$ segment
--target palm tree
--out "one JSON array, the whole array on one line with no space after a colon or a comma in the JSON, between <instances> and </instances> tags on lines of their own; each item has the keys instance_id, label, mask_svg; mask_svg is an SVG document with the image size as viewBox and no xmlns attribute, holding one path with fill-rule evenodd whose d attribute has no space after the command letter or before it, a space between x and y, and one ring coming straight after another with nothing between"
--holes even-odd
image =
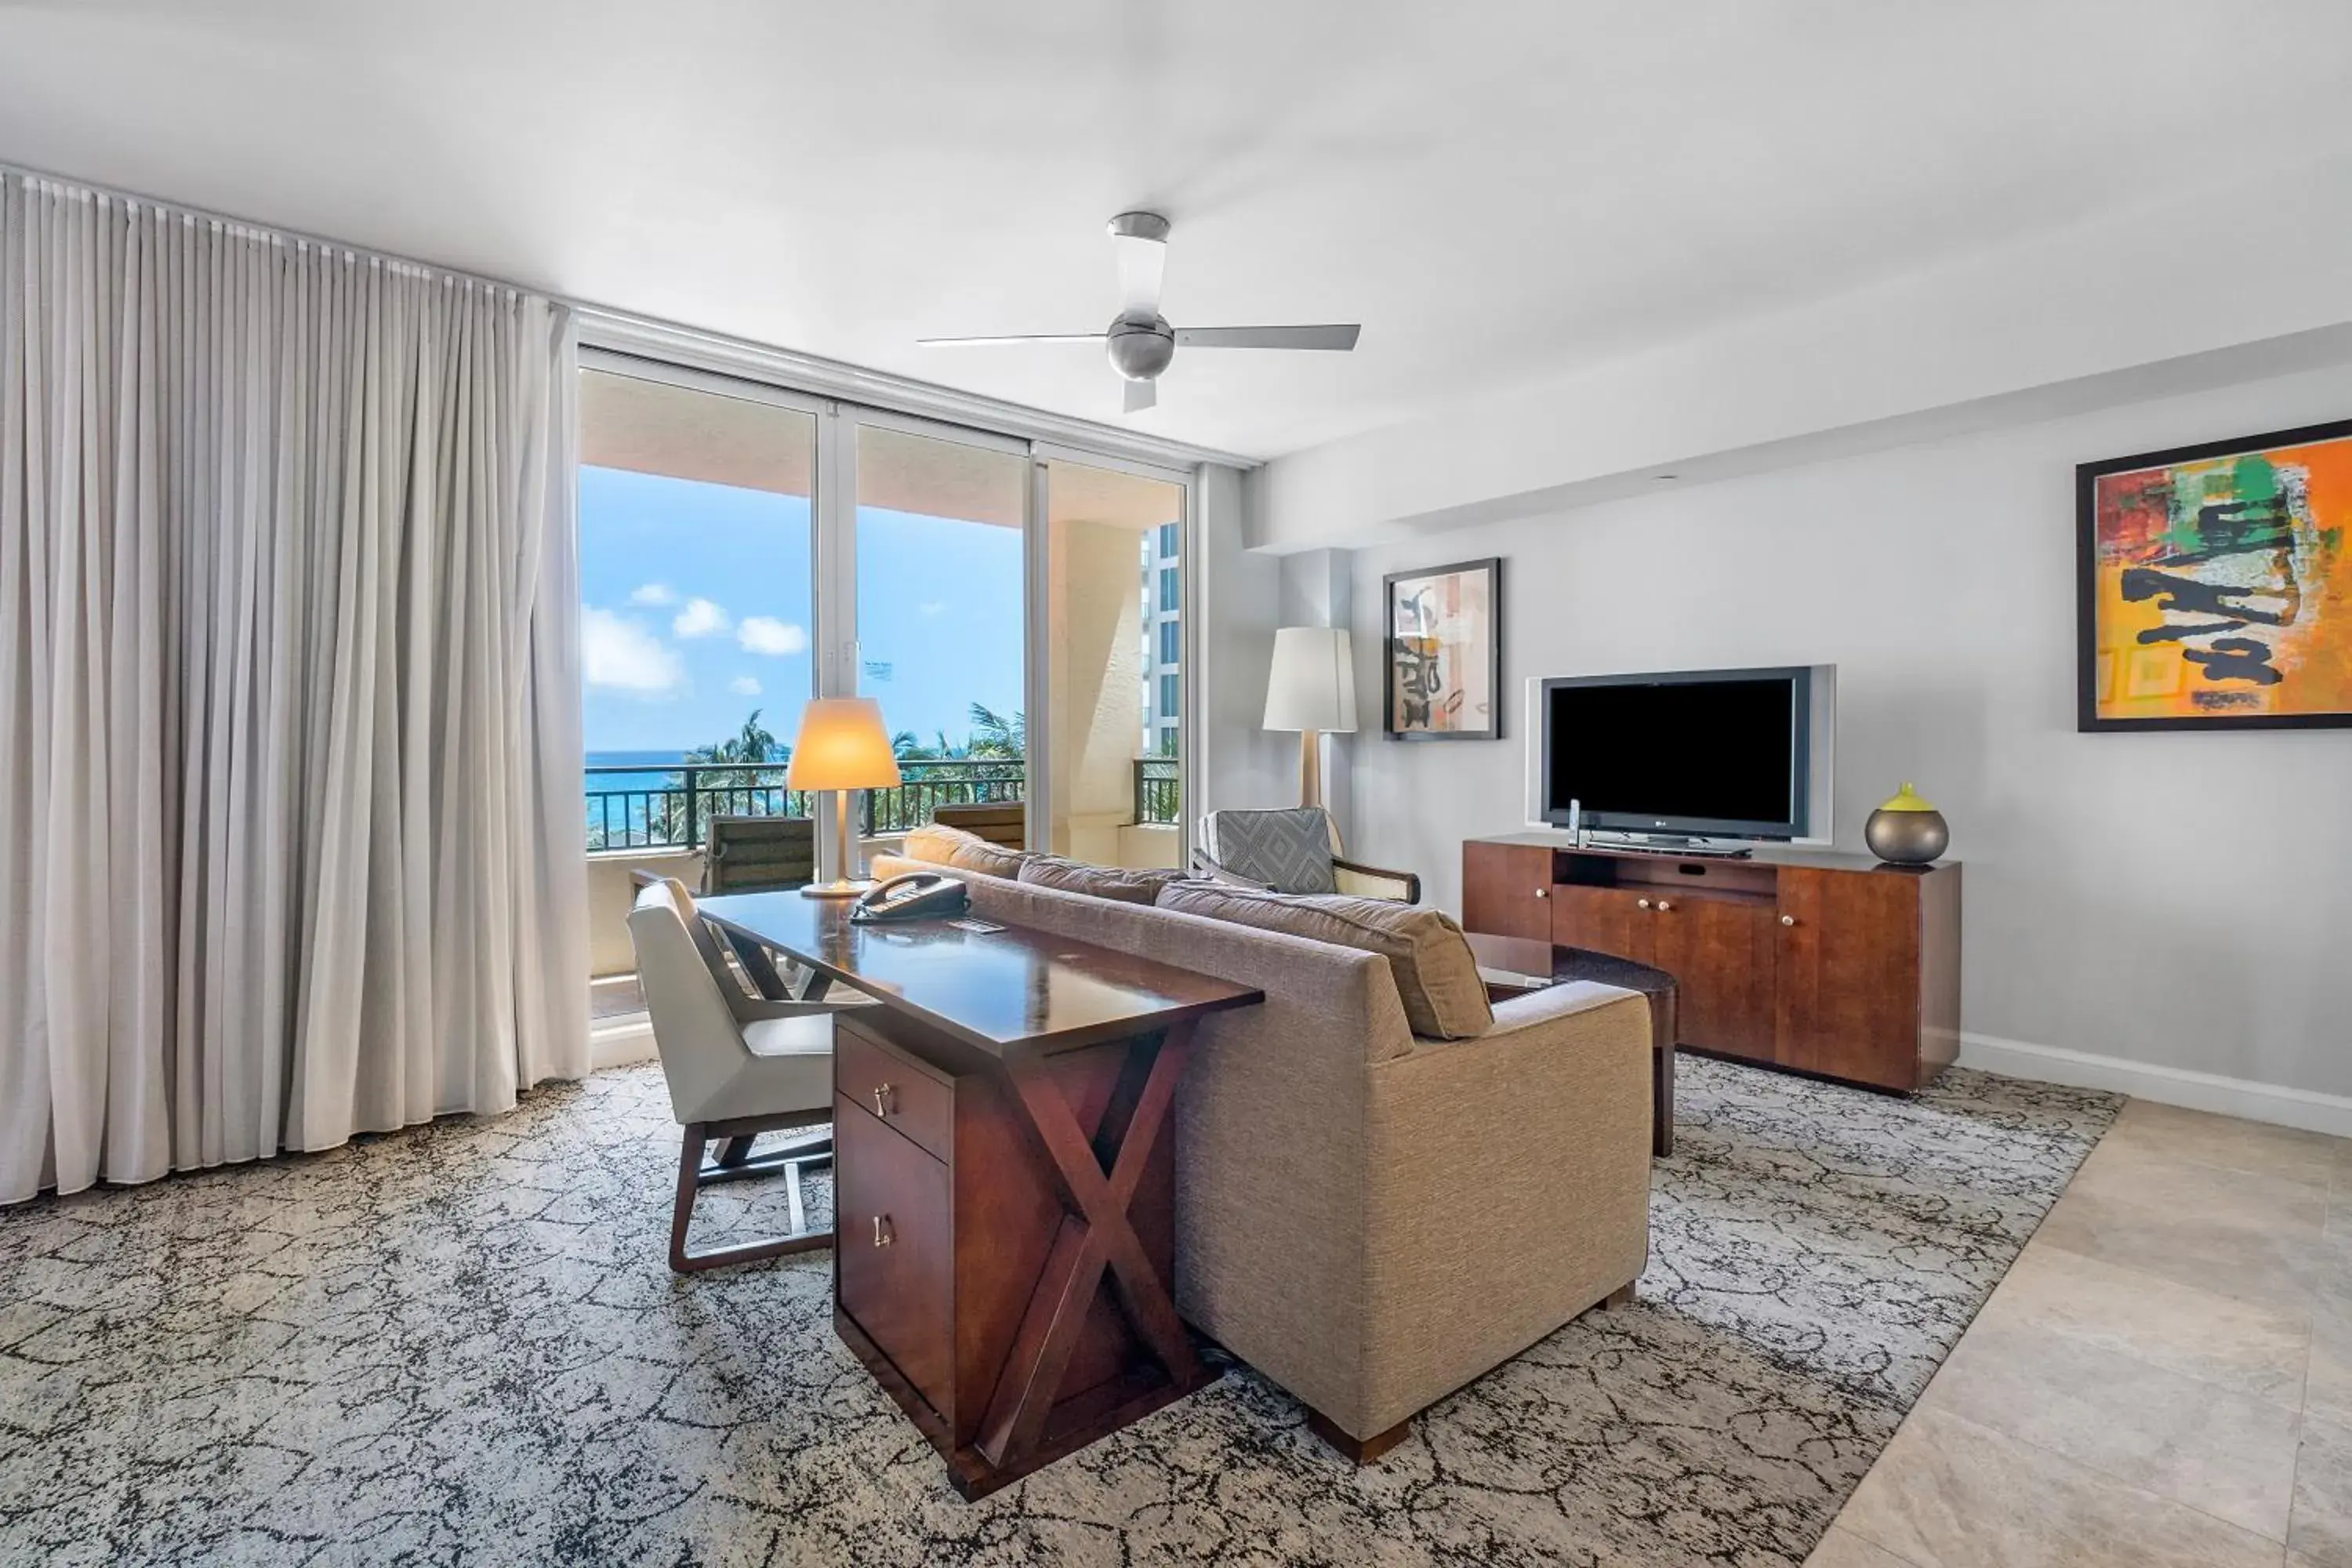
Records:
<instances>
[{"instance_id":1,"label":"palm tree","mask_svg":"<svg viewBox=\"0 0 2352 1568\"><path fill-rule=\"evenodd\" d=\"M973 702L971 710L973 731L969 754L978 757L1025 759L1025 714L1017 710L1008 719L981 702Z\"/></svg>"}]
</instances>

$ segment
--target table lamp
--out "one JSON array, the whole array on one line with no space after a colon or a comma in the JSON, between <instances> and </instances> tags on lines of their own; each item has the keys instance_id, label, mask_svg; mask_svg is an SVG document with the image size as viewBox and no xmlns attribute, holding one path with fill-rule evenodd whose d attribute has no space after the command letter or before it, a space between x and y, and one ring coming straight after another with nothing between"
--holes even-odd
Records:
<instances>
[{"instance_id":1,"label":"table lamp","mask_svg":"<svg viewBox=\"0 0 2352 1568\"><path fill-rule=\"evenodd\" d=\"M786 787L797 791L832 790L835 793L836 879L832 883L806 885L801 891L811 897L850 897L864 892L870 884L856 878L850 840L851 791L898 786L902 777L877 701L863 697L812 700L803 710L787 769Z\"/></svg>"},{"instance_id":2,"label":"table lamp","mask_svg":"<svg viewBox=\"0 0 2352 1568\"><path fill-rule=\"evenodd\" d=\"M1355 689L1349 636L1345 628L1300 626L1279 628L1276 634L1263 728L1269 731L1297 731L1300 734L1299 787L1301 806L1320 806L1320 737L1323 732L1352 732L1357 730Z\"/></svg>"}]
</instances>

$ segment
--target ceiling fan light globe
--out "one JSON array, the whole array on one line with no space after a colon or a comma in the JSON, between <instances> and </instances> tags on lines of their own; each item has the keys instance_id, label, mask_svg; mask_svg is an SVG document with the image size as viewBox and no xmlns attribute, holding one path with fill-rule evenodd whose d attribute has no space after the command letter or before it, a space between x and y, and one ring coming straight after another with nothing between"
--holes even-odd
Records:
<instances>
[{"instance_id":1,"label":"ceiling fan light globe","mask_svg":"<svg viewBox=\"0 0 2352 1568\"><path fill-rule=\"evenodd\" d=\"M1124 319L1114 321L1108 331L1107 350L1111 364L1122 376L1131 381L1150 381L1160 374L1171 362L1176 348L1174 333L1166 321L1156 318L1149 322Z\"/></svg>"}]
</instances>

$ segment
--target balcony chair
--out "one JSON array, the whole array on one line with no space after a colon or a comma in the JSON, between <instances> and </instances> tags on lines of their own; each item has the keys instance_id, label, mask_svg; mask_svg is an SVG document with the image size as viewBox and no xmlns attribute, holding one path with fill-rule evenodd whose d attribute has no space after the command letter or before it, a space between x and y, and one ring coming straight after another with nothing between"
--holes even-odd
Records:
<instances>
[{"instance_id":1,"label":"balcony chair","mask_svg":"<svg viewBox=\"0 0 2352 1568\"><path fill-rule=\"evenodd\" d=\"M1219 880L1290 894L1338 894L1411 903L1419 903L1421 889L1417 874L1375 868L1343 858L1337 825L1324 808L1315 806L1266 810L1223 810L1208 813L1203 821L1203 847L1193 854L1194 870Z\"/></svg>"},{"instance_id":2,"label":"balcony chair","mask_svg":"<svg viewBox=\"0 0 2352 1568\"><path fill-rule=\"evenodd\" d=\"M707 819L701 895L799 889L816 879L815 822L810 817L722 815ZM763 997L789 1000L801 994L808 977L796 970L782 973L767 949L729 931L727 942Z\"/></svg>"},{"instance_id":3,"label":"balcony chair","mask_svg":"<svg viewBox=\"0 0 2352 1568\"><path fill-rule=\"evenodd\" d=\"M1017 801L935 805L931 820L940 826L957 828L1004 847L1019 850L1027 847L1025 803Z\"/></svg>"},{"instance_id":4,"label":"balcony chair","mask_svg":"<svg viewBox=\"0 0 2352 1568\"><path fill-rule=\"evenodd\" d=\"M753 1157L752 1143L760 1133L828 1127L833 1117L833 1014L845 1005L751 997L735 980L718 944L682 883L667 878L650 881L640 890L627 921L673 1112L684 1130L670 1238L669 1265L682 1273L829 1246L832 1229L808 1227L800 1183L802 1169L832 1163L832 1135L793 1141L771 1153ZM783 1236L689 1253L686 1243L696 1195L707 1184L780 1173L786 1179L792 1231ZM705 1164L704 1149L715 1139L721 1145L715 1160Z\"/></svg>"}]
</instances>

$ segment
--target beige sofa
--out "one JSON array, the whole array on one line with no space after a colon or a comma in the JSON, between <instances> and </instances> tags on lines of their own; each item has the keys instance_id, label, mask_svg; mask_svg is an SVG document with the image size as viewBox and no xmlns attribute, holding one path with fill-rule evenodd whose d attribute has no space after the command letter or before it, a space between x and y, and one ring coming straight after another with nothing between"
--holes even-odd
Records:
<instances>
[{"instance_id":1,"label":"beige sofa","mask_svg":"<svg viewBox=\"0 0 2352 1568\"><path fill-rule=\"evenodd\" d=\"M1361 1460L1403 1436L1410 1417L1597 1304L1626 1298L1647 1260L1651 1064L1646 1000L1636 994L1592 984L1567 984L1500 1001L1476 1037L1440 1041L1414 1037L1389 960L1373 952L1145 904L1130 886L1108 899L986 873L975 853L955 870L970 883L975 913L1145 955L1265 990L1265 1005L1203 1023L1176 1109L1176 1300L1183 1318L1310 1406L1318 1433ZM908 847L938 868L948 849L917 838ZM885 857L873 872L892 876L921 862Z\"/></svg>"}]
</instances>

